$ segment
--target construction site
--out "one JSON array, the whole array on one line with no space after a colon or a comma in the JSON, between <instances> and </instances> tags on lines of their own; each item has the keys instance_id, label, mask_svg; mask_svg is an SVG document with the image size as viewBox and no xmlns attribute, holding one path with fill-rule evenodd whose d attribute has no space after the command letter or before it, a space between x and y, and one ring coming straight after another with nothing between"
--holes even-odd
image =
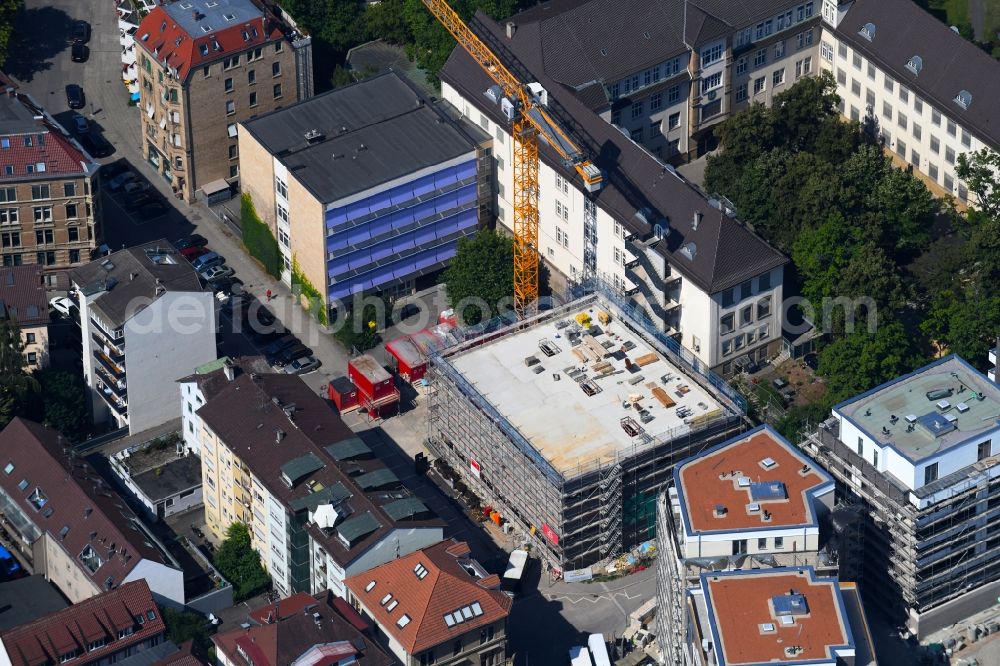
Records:
<instances>
[{"instance_id":1,"label":"construction site","mask_svg":"<svg viewBox=\"0 0 1000 666\"><path fill-rule=\"evenodd\" d=\"M956 356L950 356L833 408L833 415L803 442L803 448L836 479L838 505L855 507L866 519L862 546L856 553L861 585L868 598L905 624L920 639L995 604L1000 592L1000 469L996 442L1000 429L1000 388ZM977 637L991 633L988 624Z\"/></svg>"},{"instance_id":2,"label":"construction site","mask_svg":"<svg viewBox=\"0 0 1000 666\"><path fill-rule=\"evenodd\" d=\"M743 405L731 388L709 372L698 372L673 342L611 294L602 291L469 340L430 356L429 445L436 456L458 471L471 489L556 569L579 568L613 557L656 536L656 497L670 481L674 464L744 429Z\"/></svg>"}]
</instances>

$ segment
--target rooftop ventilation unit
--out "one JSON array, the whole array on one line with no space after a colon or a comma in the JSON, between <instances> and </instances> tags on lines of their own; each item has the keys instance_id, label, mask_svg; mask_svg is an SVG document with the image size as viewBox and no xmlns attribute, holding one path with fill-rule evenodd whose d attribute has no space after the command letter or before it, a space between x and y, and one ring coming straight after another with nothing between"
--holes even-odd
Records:
<instances>
[{"instance_id":1,"label":"rooftop ventilation unit","mask_svg":"<svg viewBox=\"0 0 1000 666\"><path fill-rule=\"evenodd\" d=\"M945 418L949 423L954 424L958 421L958 416L954 414L947 414L946 413Z\"/></svg>"},{"instance_id":2,"label":"rooftop ventilation unit","mask_svg":"<svg viewBox=\"0 0 1000 666\"><path fill-rule=\"evenodd\" d=\"M776 461L770 457L766 457L760 461L760 465L765 469L771 469L777 465Z\"/></svg>"},{"instance_id":3,"label":"rooftop ventilation unit","mask_svg":"<svg viewBox=\"0 0 1000 666\"><path fill-rule=\"evenodd\" d=\"M964 402L961 402L956 404L956 408L959 413L964 413L968 411L969 411L970 407Z\"/></svg>"},{"instance_id":4,"label":"rooftop ventilation unit","mask_svg":"<svg viewBox=\"0 0 1000 666\"><path fill-rule=\"evenodd\" d=\"M912 424L916 422L917 420L917 416L913 414L909 414L905 416L905 420L909 423Z\"/></svg>"},{"instance_id":5,"label":"rooftop ventilation unit","mask_svg":"<svg viewBox=\"0 0 1000 666\"><path fill-rule=\"evenodd\" d=\"M907 69L915 75L919 75L922 69L923 64L921 56L914 55L907 61L906 65Z\"/></svg>"},{"instance_id":6,"label":"rooftop ventilation unit","mask_svg":"<svg viewBox=\"0 0 1000 666\"><path fill-rule=\"evenodd\" d=\"M937 408L943 411L949 409L951 406L949 401L945 400L941 400L936 403Z\"/></svg>"}]
</instances>

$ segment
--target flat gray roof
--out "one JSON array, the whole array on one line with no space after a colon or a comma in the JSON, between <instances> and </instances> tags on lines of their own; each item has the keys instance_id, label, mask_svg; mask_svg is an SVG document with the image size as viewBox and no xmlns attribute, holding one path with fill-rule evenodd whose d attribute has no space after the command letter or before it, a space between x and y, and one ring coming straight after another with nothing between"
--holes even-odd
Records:
<instances>
[{"instance_id":1,"label":"flat gray roof","mask_svg":"<svg viewBox=\"0 0 1000 666\"><path fill-rule=\"evenodd\" d=\"M631 452L648 437L669 439L698 429L702 423L727 411L714 396L671 362L664 353L613 314L608 326L600 322L600 312L618 312L599 299L583 300L575 309L568 309L533 325L501 335L489 342L446 358L560 474L599 461L603 463ZM596 336L582 329L575 316L585 313L598 328ZM638 404L653 418L643 424L638 409L622 406L625 402ZM621 422L628 417L642 432L633 436Z\"/></svg>"},{"instance_id":2,"label":"flat gray roof","mask_svg":"<svg viewBox=\"0 0 1000 666\"><path fill-rule=\"evenodd\" d=\"M890 446L912 462L917 462L960 444L981 433L996 429L1000 423L1000 388L957 356L951 355L849 400L836 405L833 409L861 429L882 446Z\"/></svg>"},{"instance_id":3,"label":"flat gray roof","mask_svg":"<svg viewBox=\"0 0 1000 666\"><path fill-rule=\"evenodd\" d=\"M193 455L188 455L134 476L133 480L151 501L155 502L169 498L202 485L201 466L200 459Z\"/></svg>"},{"instance_id":4,"label":"flat gray roof","mask_svg":"<svg viewBox=\"0 0 1000 666\"><path fill-rule=\"evenodd\" d=\"M392 71L309 99L249 121L242 126L270 153L276 156L320 202L329 203L471 152L485 135L474 140L467 125L460 125L427 101Z\"/></svg>"},{"instance_id":5,"label":"flat gray roof","mask_svg":"<svg viewBox=\"0 0 1000 666\"><path fill-rule=\"evenodd\" d=\"M210 32L217 32L229 27L240 25L262 16L263 12L250 0L182 0L160 4L173 21L193 38L200 37L207 33L202 30L202 25L210 28ZM198 18L194 17L197 10Z\"/></svg>"},{"instance_id":6,"label":"flat gray roof","mask_svg":"<svg viewBox=\"0 0 1000 666\"><path fill-rule=\"evenodd\" d=\"M0 631L2 631L31 622L47 614L64 609L69 605L56 588L39 573L19 579L0 583Z\"/></svg>"}]
</instances>

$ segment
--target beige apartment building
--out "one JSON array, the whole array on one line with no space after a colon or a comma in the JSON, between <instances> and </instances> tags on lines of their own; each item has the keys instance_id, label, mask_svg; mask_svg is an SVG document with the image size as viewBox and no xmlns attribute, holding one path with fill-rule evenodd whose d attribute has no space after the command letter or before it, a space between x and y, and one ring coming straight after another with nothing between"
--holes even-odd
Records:
<instances>
[{"instance_id":1,"label":"beige apartment building","mask_svg":"<svg viewBox=\"0 0 1000 666\"><path fill-rule=\"evenodd\" d=\"M192 0L161 3L144 18L136 34L143 152L150 165L170 183L178 196L192 202L198 189L210 193L223 189L239 177L238 123L312 96L311 39L300 34L282 11L265 0Z\"/></svg>"},{"instance_id":2,"label":"beige apartment building","mask_svg":"<svg viewBox=\"0 0 1000 666\"><path fill-rule=\"evenodd\" d=\"M36 266L23 265L0 267L0 322L7 320L15 322L19 328L24 347L23 352L28 371L47 365L49 348L48 337L49 312L42 271Z\"/></svg>"},{"instance_id":3,"label":"beige apartment building","mask_svg":"<svg viewBox=\"0 0 1000 666\"><path fill-rule=\"evenodd\" d=\"M98 232L96 227L97 209L95 194L98 165L69 134L29 95L19 94L8 88L0 97L0 236L0 251L3 266L37 265L42 267L44 284L50 289L67 287L66 269L90 260Z\"/></svg>"}]
</instances>

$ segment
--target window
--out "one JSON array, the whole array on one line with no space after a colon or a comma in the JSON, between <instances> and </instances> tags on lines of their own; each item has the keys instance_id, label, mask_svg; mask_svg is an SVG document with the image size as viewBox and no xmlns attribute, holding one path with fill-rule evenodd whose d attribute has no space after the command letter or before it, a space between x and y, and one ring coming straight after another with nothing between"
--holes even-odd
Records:
<instances>
[{"instance_id":1,"label":"window","mask_svg":"<svg viewBox=\"0 0 1000 666\"><path fill-rule=\"evenodd\" d=\"M932 135L931 134L930 143L930 147L932 151L936 154L940 154L940 142L938 138Z\"/></svg>"},{"instance_id":2,"label":"window","mask_svg":"<svg viewBox=\"0 0 1000 666\"><path fill-rule=\"evenodd\" d=\"M36 230L36 245L41 245L50 244L54 242L54 236L53 229L44 229L40 230Z\"/></svg>"},{"instance_id":3,"label":"window","mask_svg":"<svg viewBox=\"0 0 1000 666\"><path fill-rule=\"evenodd\" d=\"M832 46L828 43L826 41L822 41L820 50L821 56L829 62L833 62L834 55Z\"/></svg>"},{"instance_id":4,"label":"window","mask_svg":"<svg viewBox=\"0 0 1000 666\"><path fill-rule=\"evenodd\" d=\"M776 550L784 548L783 547L783 537L775 537L774 540L774 547Z\"/></svg>"},{"instance_id":5,"label":"window","mask_svg":"<svg viewBox=\"0 0 1000 666\"><path fill-rule=\"evenodd\" d=\"M852 64L856 69L861 70L862 66L862 58L856 51L853 55Z\"/></svg>"},{"instance_id":6,"label":"window","mask_svg":"<svg viewBox=\"0 0 1000 666\"><path fill-rule=\"evenodd\" d=\"M661 122L655 121L649 124L649 132L651 140L658 136L662 134Z\"/></svg>"},{"instance_id":7,"label":"window","mask_svg":"<svg viewBox=\"0 0 1000 666\"><path fill-rule=\"evenodd\" d=\"M662 106L663 94L660 92L653 94L650 98L650 110L655 111L659 110Z\"/></svg>"},{"instance_id":8,"label":"window","mask_svg":"<svg viewBox=\"0 0 1000 666\"><path fill-rule=\"evenodd\" d=\"M948 164L955 164L956 158L955 152L951 147L946 147L945 152L945 159Z\"/></svg>"},{"instance_id":9,"label":"window","mask_svg":"<svg viewBox=\"0 0 1000 666\"><path fill-rule=\"evenodd\" d=\"M783 84L785 76L785 71L783 67L782 69L773 71L772 84L773 86L777 86Z\"/></svg>"},{"instance_id":10,"label":"window","mask_svg":"<svg viewBox=\"0 0 1000 666\"><path fill-rule=\"evenodd\" d=\"M735 317L734 313L728 313L720 318L720 334L726 334L734 331Z\"/></svg>"},{"instance_id":11,"label":"window","mask_svg":"<svg viewBox=\"0 0 1000 666\"><path fill-rule=\"evenodd\" d=\"M668 104L672 104L677 102L680 98L680 86L676 85L667 90L667 100Z\"/></svg>"},{"instance_id":12,"label":"window","mask_svg":"<svg viewBox=\"0 0 1000 666\"><path fill-rule=\"evenodd\" d=\"M105 646L106 642L106 638L102 637L90 642L88 646L88 651L92 651L97 650Z\"/></svg>"},{"instance_id":13,"label":"window","mask_svg":"<svg viewBox=\"0 0 1000 666\"><path fill-rule=\"evenodd\" d=\"M278 53L282 52L283 46L283 44L280 40L274 43L274 53Z\"/></svg>"},{"instance_id":14,"label":"window","mask_svg":"<svg viewBox=\"0 0 1000 666\"><path fill-rule=\"evenodd\" d=\"M611 120L612 124L620 126L621 124L621 109L617 109L612 111L612 115Z\"/></svg>"},{"instance_id":15,"label":"window","mask_svg":"<svg viewBox=\"0 0 1000 666\"><path fill-rule=\"evenodd\" d=\"M873 91L866 89L866 103L873 114L874 112L875 100L875 96Z\"/></svg>"},{"instance_id":16,"label":"window","mask_svg":"<svg viewBox=\"0 0 1000 666\"><path fill-rule=\"evenodd\" d=\"M556 212L556 216L565 222L568 221L568 207L561 203L558 199L555 203Z\"/></svg>"},{"instance_id":17,"label":"window","mask_svg":"<svg viewBox=\"0 0 1000 666\"><path fill-rule=\"evenodd\" d=\"M760 299L757 303L757 318L759 319L765 317L769 315L771 310L771 297L770 296Z\"/></svg>"},{"instance_id":18,"label":"window","mask_svg":"<svg viewBox=\"0 0 1000 666\"><path fill-rule=\"evenodd\" d=\"M279 82L278 84L274 84L273 89L273 99L280 99L283 95L282 90L282 86Z\"/></svg>"},{"instance_id":19,"label":"window","mask_svg":"<svg viewBox=\"0 0 1000 666\"><path fill-rule=\"evenodd\" d=\"M73 182L65 182L64 185L64 197L71 197L76 195L76 184Z\"/></svg>"},{"instance_id":20,"label":"window","mask_svg":"<svg viewBox=\"0 0 1000 666\"><path fill-rule=\"evenodd\" d=\"M886 91L890 93L894 91L894 81L888 76L884 76L884 87Z\"/></svg>"},{"instance_id":21,"label":"window","mask_svg":"<svg viewBox=\"0 0 1000 666\"><path fill-rule=\"evenodd\" d=\"M735 68L735 74L738 75L744 74L747 70L747 57L741 57L736 61Z\"/></svg>"},{"instance_id":22,"label":"window","mask_svg":"<svg viewBox=\"0 0 1000 666\"><path fill-rule=\"evenodd\" d=\"M892 107L889 103L884 101L883 103L882 114L884 117L891 121L893 115L893 111Z\"/></svg>"},{"instance_id":23,"label":"window","mask_svg":"<svg viewBox=\"0 0 1000 666\"><path fill-rule=\"evenodd\" d=\"M0 242L4 248L13 247L17 247L21 245L20 231L15 231L13 232L6 232L0 233Z\"/></svg>"},{"instance_id":24,"label":"window","mask_svg":"<svg viewBox=\"0 0 1000 666\"><path fill-rule=\"evenodd\" d=\"M460 638L454 641L453 650L453 655L459 655L462 651L462 642Z\"/></svg>"},{"instance_id":25,"label":"window","mask_svg":"<svg viewBox=\"0 0 1000 666\"><path fill-rule=\"evenodd\" d=\"M733 340L724 340L721 347L723 356L730 355L733 351Z\"/></svg>"},{"instance_id":26,"label":"window","mask_svg":"<svg viewBox=\"0 0 1000 666\"><path fill-rule=\"evenodd\" d=\"M932 108L932 113L931 118L933 126L941 127L941 119L942 121L941 115L937 110Z\"/></svg>"},{"instance_id":27,"label":"window","mask_svg":"<svg viewBox=\"0 0 1000 666\"><path fill-rule=\"evenodd\" d=\"M23 264L23 259L21 254L4 254L2 257L2 266L19 266Z\"/></svg>"},{"instance_id":28,"label":"window","mask_svg":"<svg viewBox=\"0 0 1000 666\"><path fill-rule=\"evenodd\" d=\"M50 198L50 188L48 184L42 184L38 185L32 185L32 199L35 200L46 199ZM8 199L12 201L16 199Z\"/></svg>"},{"instance_id":29,"label":"window","mask_svg":"<svg viewBox=\"0 0 1000 666\"><path fill-rule=\"evenodd\" d=\"M272 62L272 76L277 77L281 75L281 62Z\"/></svg>"},{"instance_id":30,"label":"window","mask_svg":"<svg viewBox=\"0 0 1000 666\"><path fill-rule=\"evenodd\" d=\"M920 164L920 155L915 149L911 149L910 163L919 168Z\"/></svg>"},{"instance_id":31,"label":"window","mask_svg":"<svg viewBox=\"0 0 1000 666\"><path fill-rule=\"evenodd\" d=\"M905 159L906 153L906 149L907 147L905 143L902 139L897 139L896 146L896 152L900 157Z\"/></svg>"},{"instance_id":32,"label":"window","mask_svg":"<svg viewBox=\"0 0 1000 666\"><path fill-rule=\"evenodd\" d=\"M753 320L753 305L749 305L742 308L740 312L740 325L742 326L752 322Z\"/></svg>"},{"instance_id":33,"label":"window","mask_svg":"<svg viewBox=\"0 0 1000 666\"><path fill-rule=\"evenodd\" d=\"M232 115L236 113L235 101L231 100L225 101L226 115Z\"/></svg>"},{"instance_id":34,"label":"window","mask_svg":"<svg viewBox=\"0 0 1000 666\"><path fill-rule=\"evenodd\" d=\"M223 62L223 69L228 70L240 66L240 55L237 55L230 58L226 58Z\"/></svg>"},{"instance_id":35,"label":"window","mask_svg":"<svg viewBox=\"0 0 1000 666\"><path fill-rule=\"evenodd\" d=\"M955 137L957 130L956 124L952 120L948 119L947 122L947 132L950 136Z\"/></svg>"},{"instance_id":36,"label":"window","mask_svg":"<svg viewBox=\"0 0 1000 666\"><path fill-rule=\"evenodd\" d=\"M964 147L971 147L971 137L967 131L963 129L961 133L961 141Z\"/></svg>"},{"instance_id":37,"label":"window","mask_svg":"<svg viewBox=\"0 0 1000 666\"><path fill-rule=\"evenodd\" d=\"M981 461L991 456L991 440L987 440L978 444L978 449L977 460Z\"/></svg>"},{"instance_id":38,"label":"window","mask_svg":"<svg viewBox=\"0 0 1000 666\"><path fill-rule=\"evenodd\" d=\"M224 92L228 92L232 91L234 87L232 78L229 77L224 80Z\"/></svg>"},{"instance_id":39,"label":"window","mask_svg":"<svg viewBox=\"0 0 1000 666\"><path fill-rule=\"evenodd\" d=\"M923 108L923 103L921 99L917 97L914 97L914 108L916 112L922 114Z\"/></svg>"},{"instance_id":40,"label":"window","mask_svg":"<svg viewBox=\"0 0 1000 666\"><path fill-rule=\"evenodd\" d=\"M928 174L931 179L937 183L939 175L938 172L938 167L933 164L928 164Z\"/></svg>"},{"instance_id":41,"label":"window","mask_svg":"<svg viewBox=\"0 0 1000 666\"><path fill-rule=\"evenodd\" d=\"M937 480L938 476L938 463L933 463L924 467L924 485L932 483Z\"/></svg>"},{"instance_id":42,"label":"window","mask_svg":"<svg viewBox=\"0 0 1000 666\"><path fill-rule=\"evenodd\" d=\"M707 49L702 52L702 61L701 65L704 67L719 61L722 57L724 52L724 48L722 44L717 44Z\"/></svg>"},{"instance_id":43,"label":"window","mask_svg":"<svg viewBox=\"0 0 1000 666\"><path fill-rule=\"evenodd\" d=\"M34 207L33 210L34 221L36 224L49 223L53 221L52 211L52 207L48 206L41 207Z\"/></svg>"},{"instance_id":44,"label":"window","mask_svg":"<svg viewBox=\"0 0 1000 666\"><path fill-rule=\"evenodd\" d=\"M754 80L753 89L753 94L755 95L765 91L766 77L759 77Z\"/></svg>"},{"instance_id":45,"label":"window","mask_svg":"<svg viewBox=\"0 0 1000 666\"><path fill-rule=\"evenodd\" d=\"M671 114L668 118L668 130L672 130L677 128L679 126L680 114L679 112ZM744 92L746 84L742 84L744 85Z\"/></svg>"},{"instance_id":46,"label":"window","mask_svg":"<svg viewBox=\"0 0 1000 666\"><path fill-rule=\"evenodd\" d=\"M280 178L276 178L276 190L279 196L287 200L288 194L287 185Z\"/></svg>"},{"instance_id":47,"label":"window","mask_svg":"<svg viewBox=\"0 0 1000 666\"><path fill-rule=\"evenodd\" d=\"M851 93L857 97L861 97L861 89L860 82L856 80L852 79L851 82Z\"/></svg>"},{"instance_id":48,"label":"window","mask_svg":"<svg viewBox=\"0 0 1000 666\"><path fill-rule=\"evenodd\" d=\"M867 75L870 80L874 81L876 77L876 71L874 65L870 62L868 62L867 67Z\"/></svg>"},{"instance_id":49,"label":"window","mask_svg":"<svg viewBox=\"0 0 1000 666\"><path fill-rule=\"evenodd\" d=\"M643 102L639 101L641 102L636 102L631 105L631 118L635 119L639 118L642 114L643 110Z\"/></svg>"},{"instance_id":50,"label":"window","mask_svg":"<svg viewBox=\"0 0 1000 666\"><path fill-rule=\"evenodd\" d=\"M17 208L4 209L0 209L0 224L6 225L7 224L19 224L19 212Z\"/></svg>"},{"instance_id":51,"label":"window","mask_svg":"<svg viewBox=\"0 0 1000 666\"><path fill-rule=\"evenodd\" d=\"M235 144L228 146L228 151L229 159L232 160L237 159L238 155L238 146Z\"/></svg>"},{"instance_id":52,"label":"window","mask_svg":"<svg viewBox=\"0 0 1000 666\"><path fill-rule=\"evenodd\" d=\"M919 141L922 137L922 129L920 125L915 122L912 125L912 133L915 139Z\"/></svg>"},{"instance_id":53,"label":"window","mask_svg":"<svg viewBox=\"0 0 1000 666\"><path fill-rule=\"evenodd\" d=\"M735 99L738 103L746 100L748 96L748 83L742 83L737 86L735 95Z\"/></svg>"},{"instance_id":54,"label":"window","mask_svg":"<svg viewBox=\"0 0 1000 666\"><path fill-rule=\"evenodd\" d=\"M80 250L75 249L71 249L69 252L69 262L74 264L80 262Z\"/></svg>"},{"instance_id":55,"label":"window","mask_svg":"<svg viewBox=\"0 0 1000 666\"><path fill-rule=\"evenodd\" d=\"M907 117L901 112L897 112L897 123L902 129L906 129L908 124Z\"/></svg>"},{"instance_id":56,"label":"window","mask_svg":"<svg viewBox=\"0 0 1000 666\"><path fill-rule=\"evenodd\" d=\"M765 538L758 538L758 541L757 546L758 550L765 550L767 547L767 539Z\"/></svg>"},{"instance_id":57,"label":"window","mask_svg":"<svg viewBox=\"0 0 1000 666\"><path fill-rule=\"evenodd\" d=\"M900 84L899 89L899 95L900 101L904 103L908 103L909 97L909 90Z\"/></svg>"},{"instance_id":58,"label":"window","mask_svg":"<svg viewBox=\"0 0 1000 666\"><path fill-rule=\"evenodd\" d=\"M729 307L735 303L736 299L736 287L726 290L722 292L721 301L722 307Z\"/></svg>"},{"instance_id":59,"label":"window","mask_svg":"<svg viewBox=\"0 0 1000 666\"><path fill-rule=\"evenodd\" d=\"M778 42L774 45L774 56L775 60L779 59L783 57L785 52L785 43L783 40Z\"/></svg>"},{"instance_id":60,"label":"window","mask_svg":"<svg viewBox=\"0 0 1000 666\"><path fill-rule=\"evenodd\" d=\"M563 195L568 195L568 181L560 175L556 173L555 178L555 186L557 191L561 191Z\"/></svg>"},{"instance_id":61,"label":"window","mask_svg":"<svg viewBox=\"0 0 1000 666\"><path fill-rule=\"evenodd\" d=\"M704 94L721 86L722 82L722 72L718 72L703 79L701 89L703 94ZM635 109L633 104L633 114Z\"/></svg>"},{"instance_id":62,"label":"window","mask_svg":"<svg viewBox=\"0 0 1000 666\"><path fill-rule=\"evenodd\" d=\"M65 206L65 214L67 219L77 219L78 215L77 203L66 203Z\"/></svg>"},{"instance_id":63,"label":"window","mask_svg":"<svg viewBox=\"0 0 1000 666\"><path fill-rule=\"evenodd\" d=\"M864 455L863 437L858 437L857 442L857 453L860 457Z\"/></svg>"},{"instance_id":64,"label":"window","mask_svg":"<svg viewBox=\"0 0 1000 666\"><path fill-rule=\"evenodd\" d=\"M36 252L36 263L43 266L55 265L55 251L44 251L42 252Z\"/></svg>"},{"instance_id":65,"label":"window","mask_svg":"<svg viewBox=\"0 0 1000 666\"><path fill-rule=\"evenodd\" d=\"M258 103L257 100L257 93L255 92L251 92L249 96L249 105L252 109L252 107L256 107Z\"/></svg>"},{"instance_id":66,"label":"window","mask_svg":"<svg viewBox=\"0 0 1000 666\"><path fill-rule=\"evenodd\" d=\"M767 58L767 53L766 49L760 49L755 53L754 62L754 68L760 67L766 64Z\"/></svg>"}]
</instances>

